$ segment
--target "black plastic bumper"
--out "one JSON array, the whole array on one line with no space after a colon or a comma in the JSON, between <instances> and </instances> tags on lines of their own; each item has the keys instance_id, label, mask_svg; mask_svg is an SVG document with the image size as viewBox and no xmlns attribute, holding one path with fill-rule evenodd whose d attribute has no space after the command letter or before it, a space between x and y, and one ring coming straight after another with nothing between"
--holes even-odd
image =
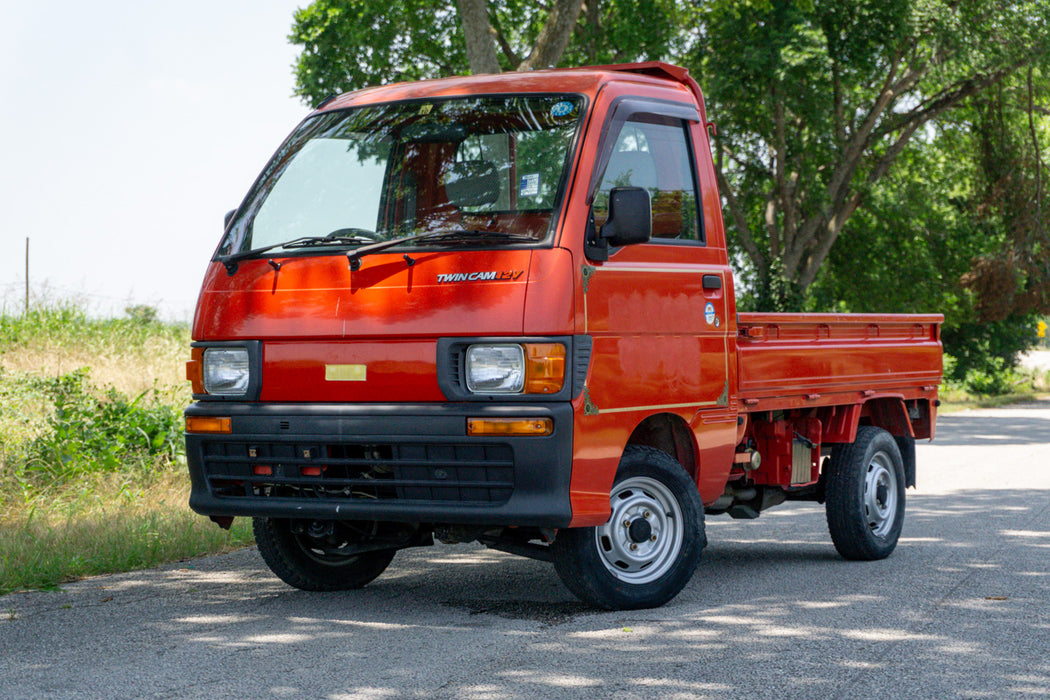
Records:
<instances>
[{"instance_id":1,"label":"black plastic bumper","mask_svg":"<svg viewBox=\"0 0 1050 700\"><path fill-rule=\"evenodd\" d=\"M196 402L187 408L186 416L219 416L231 418L231 434L186 433L187 456L192 484L190 507L202 515L415 522L419 523L566 527L571 519L569 492L572 446L572 409L569 403L495 405L474 404L404 405L272 404ZM466 435L467 418L552 418L554 429L550 436L474 437Z\"/></svg>"}]
</instances>

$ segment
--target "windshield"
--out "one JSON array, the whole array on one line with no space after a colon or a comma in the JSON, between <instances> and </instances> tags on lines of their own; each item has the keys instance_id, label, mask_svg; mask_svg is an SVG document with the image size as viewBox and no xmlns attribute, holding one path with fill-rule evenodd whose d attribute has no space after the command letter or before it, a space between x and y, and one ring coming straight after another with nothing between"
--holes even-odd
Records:
<instances>
[{"instance_id":1,"label":"windshield","mask_svg":"<svg viewBox=\"0 0 1050 700\"><path fill-rule=\"evenodd\" d=\"M229 228L218 251L220 257L268 247L304 251L331 250L327 244L343 248L441 231L459 231L494 235L478 236L491 246L543 241L551 230L583 108L583 98L575 95L529 95L508 97L473 97L385 104L321 114L304 122L274 157ZM470 242L467 235L442 239L444 244ZM326 238L318 245L302 246L304 237Z\"/></svg>"}]
</instances>

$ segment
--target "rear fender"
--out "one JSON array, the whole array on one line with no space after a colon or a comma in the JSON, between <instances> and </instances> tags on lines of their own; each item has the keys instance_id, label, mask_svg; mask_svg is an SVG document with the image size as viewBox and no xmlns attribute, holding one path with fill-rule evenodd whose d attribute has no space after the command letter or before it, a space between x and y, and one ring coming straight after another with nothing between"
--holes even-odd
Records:
<instances>
[{"instance_id":1,"label":"rear fender","mask_svg":"<svg viewBox=\"0 0 1050 700\"><path fill-rule=\"evenodd\" d=\"M869 400L865 405L862 414L862 418L868 418L870 424L885 430L895 437L907 437L914 438L915 434L904 402L902 397L886 397Z\"/></svg>"},{"instance_id":2,"label":"rear fender","mask_svg":"<svg viewBox=\"0 0 1050 700\"><path fill-rule=\"evenodd\" d=\"M914 487L916 483L915 432L904 401L902 397L886 397L871 400L864 407L863 416L869 420L870 424L884 429L893 436L899 448L904 466L906 487Z\"/></svg>"}]
</instances>

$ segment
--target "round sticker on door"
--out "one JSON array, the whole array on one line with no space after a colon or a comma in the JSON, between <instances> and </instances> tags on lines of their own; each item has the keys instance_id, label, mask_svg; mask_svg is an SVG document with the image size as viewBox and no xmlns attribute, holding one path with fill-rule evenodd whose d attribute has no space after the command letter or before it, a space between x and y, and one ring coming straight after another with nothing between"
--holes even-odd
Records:
<instances>
[{"instance_id":1,"label":"round sticker on door","mask_svg":"<svg viewBox=\"0 0 1050 700\"><path fill-rule=\"evenodd\" d=\"M710 302L706 304L705 311L705 319L708 325L712 325L717 323L717 319L714 305Z\"/></svg>"}]
</instances>

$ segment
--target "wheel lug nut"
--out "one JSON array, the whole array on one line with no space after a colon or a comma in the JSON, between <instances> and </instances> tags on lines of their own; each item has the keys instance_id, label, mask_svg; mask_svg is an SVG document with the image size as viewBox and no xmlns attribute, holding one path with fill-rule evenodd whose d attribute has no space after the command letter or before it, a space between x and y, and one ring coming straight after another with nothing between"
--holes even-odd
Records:
<instances>
[{"instance_id":1,"label":"wheel lug nut","mask_svg":"<svg viewBox=\"0 0 1050 700\"><path fill-rule=\"evenodd\" d=\"M647 511L646 511L644 512L643 513L643 517L647 519L651 517L651 512Z\"/></svg>"},{"instance_id":2,"label":"wheel lug nut","mask_svg":"<svg viewBox=\"0 0 1050 700\"><path fill-rule=\"evenodd\" d=\"M650 538L651 543L652 542L656 542L657 538L657 536L656 535L652 535Z\"/></svg>"},{"instance_id":3,"label":"wheel lug nut","mask_svg":"<svg viewBox=\"0 0 1050 700\"><path fill-rule=\"evenodd\" d=\"M629 520L624 520L623 523L623 527L628 528L630 527L631 523Z\"/></svg>"},{"instance_id":4,"label":"wheel lug nut","mask_svg":"<svg viewBox=\"0 0 1050 700\"><path fill-rule=\"evenodd\" d=\"M632 551L636 551L638 549L638 545L633 543L629 546Z\"/></svg>"}]
</instances>

